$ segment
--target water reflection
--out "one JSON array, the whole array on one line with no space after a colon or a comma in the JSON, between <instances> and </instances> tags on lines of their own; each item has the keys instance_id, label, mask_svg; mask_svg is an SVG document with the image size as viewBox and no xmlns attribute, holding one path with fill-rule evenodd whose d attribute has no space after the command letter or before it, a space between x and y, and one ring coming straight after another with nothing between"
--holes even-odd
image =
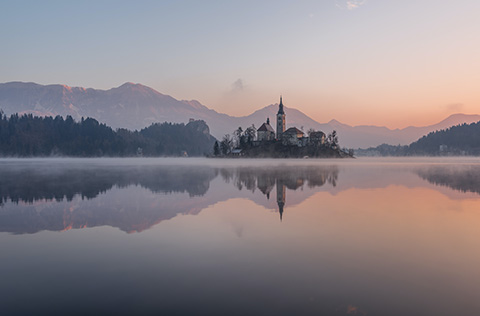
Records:
<instances>
[{"instance_id":1,"label":"water reflection","mask_svg":"<svg viewBox=\"0 0 480 316\"><path fill-rule=\"evenodd\" d=\"M204 195L208 191L210 181L217 176L216 171L211 168L156 166L143 166L139 167L125 166L84 166L75 164L64 166L41 166L13 167L6 165L0 165L0 204L9 201L16 203L21 202L32 203L39 200L52 200L61 201L65 199L70 202L77 194L86 199L92 199L116 186L121 188L125 188L134 185L139 185L154 192L163 193L180 193L187 192L191 197Z\"/></svg>"},{"instance_id":2,"label":"water reflection","mask_svg":"<svg viewBox=\"0 0 480 316\"><path fill-rule=\"evenodd\" d=\"M239 191L245 188L253 192L258 189L269 199L272 191L276 188L276 199L280 220L282 220L286 201L286 189L294 191L301 189L305 186L311 189L322 186L327 183L335 187L339 171L338 167L334 165L328 166L285 166L265 168L251 167L247 167L231 169L222 168L219 172L226 183L232 182Z\"/></svg>"},{"instance_id":3,"label":"water reflection","mask_svg":"<svg viewBox=\"0 0 480 316\"><path fill-rule=\"evenodd\" d=\"M446 187L463 192L471 192L480 194L480 166L476 165L455 165L453 166L433 166L424 168L417 170L417 174L422 178L433 184Z\"/></svg>"},{"instance_id":4,"label":"water reflection","mask_svg":"<svg viewBox=\"0 0 480 316\"><path fill-rule=\"evenodd\" d=\"M320 187L327 183L335 187L339 171L336 166L314 167L310 166L298 167L281 167L261 168L257 167L225 168L189 166L91 166L74 166L16 168L6 167L0 168L0 199L2 207L0 211L0 231L18 234L33 233L44 230L59 231L75 228L93 227L106 225L119 228L127 232L141 232L164 220L170 219L180 214L196 214L204 208L235 196L244 189L252 193L251 198L268 208L270 204L258 200L255 193L259 191L269 200L272 192L276 187L277 210L282 220L286 202L287 189L294 191L299 189ZM208 194L211 182L220 175L223 184ZM306 197L300 195L300 202Z\"/></svg>"},{"instance_id":5,"label":"water reflection","mask_svg":"<svg viewBox=\"0 0 480 316\"><path fill-rule=\"evenodd\" d=\"M140 160L121 164L108 161L101 164L83 163L26 163L19 165L0 166L0 193L4 205L0 208L0 231L24 235L0 234L0 265L3 272L0 287L1 314L59 314L67 310L81 315L104 310L107 314L228 315L477 315L480 307L477 296L480 290L480 228L480 199L475 178L480 165L391 163L346 163L289 161L248 162L241 166L231 163L219 166L203 162L193 166L152 162L146 165ZM82 227L62 233L50 232ZM122 232L143 232L131 235Z\"/></svg>"},{"instance_id":6,"label":"water reflection","mask_svg":"<svg viewBox=\"0 0 480 316\"><path fill-rule=\"evenodd\" d=\"M222 201L238 197L247 198L267 208L278 212L280 221L284 220L284 215L289 206L297 205L320 190L335 193L358 187L366 188L385 187L392 184L421 187L423 179L433 184L465 192L480 193L480 166L425 165L408 168L376 166L362 167L330 165L295 165L223 167L207 166L148 165L86 164L38 164L18 165L0 164L0 231L17 234L38 232L43 230L60 231L75 228L93 227L106 225L118 228L126 232L141 232L162 221L170 219L182 214L197 214L203 209Z\"/></svg>"}]
</instances>

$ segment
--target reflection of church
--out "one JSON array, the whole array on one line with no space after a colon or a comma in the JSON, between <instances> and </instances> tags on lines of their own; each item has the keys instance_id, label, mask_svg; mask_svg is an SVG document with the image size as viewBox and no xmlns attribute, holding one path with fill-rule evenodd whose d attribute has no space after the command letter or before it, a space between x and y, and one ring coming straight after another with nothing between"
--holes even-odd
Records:
<instances>
[{"instance_id":1,"label":"reflection of church","mask_svg":"<svg viewBox=\"0 0 480 316\"><path fill-rule=\"evenodd\" d=\"M287 188L294 191L303 186L305 182L303 178L284 178L280 177L276 179L276 185L277 201L278 209L280 216L280 222L283 218L284 209L286 202L286 190Z\"/></svg>"},{"instance_id":2,"label":"reflection of church","mask_svg":"<svg viewBox=\"0 0 480 316\"><path fill-rule=\"evenodd\" d=\"M286 193L286 187L281 179L277 179L276 187L277 189L277 202L280 215L280 221L282 221L283 214L284 210Z\"/></svg>"},{"instance_id":3,"label":"reflection of church","mask_svg":"<svg viewBox=\"0 0 480 316\"><path fill-rule=\"evenodd\" d=\"M334 167L320 168L315 168L313 171L310 167L303 168L296 167L294 168L287 168L282 171L284 172L271 172L263 170L256 175L257 179L257 186L263 194L265 194L269 199L271 191L276 187L276 200L281 221L282 221L286 205L286 189L295 191L307 185L309 187L319 187L328 182L334 186L336 186L336 181L338 174L338 169Z\"/></svg>"},{"instance_id":4,"label":"reflection of church","mask_svg":"<svg viewBox=\"0 0 480 316\"><path fill-rule=\"evenodd\" d=\"M221 169L220 174L224 177L226 182L232 181L239 190L246 188L253 192L257 189L269 199L272 192L276 192L276 202L280 216L280 220L282 220L286 205L286 190L295 191L306 186L310 188L323 186L326 182L335 187L339 169L335 166L288 166L276 167L245 167L237 168L232 172L228 169ZM291 197L294 202L296 197Z\"/></svg>"}]
</instances>

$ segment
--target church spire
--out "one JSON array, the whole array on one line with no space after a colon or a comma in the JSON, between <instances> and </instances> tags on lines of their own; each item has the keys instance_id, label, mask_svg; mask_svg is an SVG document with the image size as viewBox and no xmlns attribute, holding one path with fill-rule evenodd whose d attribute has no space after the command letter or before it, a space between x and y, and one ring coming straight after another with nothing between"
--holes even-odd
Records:
<instances>
[{"instance_id":1,"label":"church spire","mask_svg":"<svg viewBox=\"0 0 480 316\"><path fill-rule=\"evenodd\" d=\"M279 140L280 140L283 133L284 131L285 133L286 120L286 116L284 110L282 96L280 96L279 111L278 109L277 118L277 122L276 127L277 125L276 135L276 139Z\"/></svg>"},{"instance_id":2,"label":"church spire","mask_svg":"<svg viewBox=\"0 0 480 316\"><path fill-rule=\"evenodd\" d=\"M283 96L280 96L280 100L278 113L276 114L284 114L283 106L282 97Z\"/></svg>"}]
</instances>

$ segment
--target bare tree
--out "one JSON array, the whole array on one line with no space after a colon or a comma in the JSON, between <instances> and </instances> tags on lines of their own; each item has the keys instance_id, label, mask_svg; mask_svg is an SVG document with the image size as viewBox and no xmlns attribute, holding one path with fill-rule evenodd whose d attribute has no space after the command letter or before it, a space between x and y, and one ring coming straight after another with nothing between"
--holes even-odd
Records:
<instances>
[{"instance_id":1,"label":"bare tree","mask_svg":"<svg viewBox=\"0 0 480 316\"><path fill-rule=\"evenodd\" d=\"M240 147L241 143L241 138L243 134L243 130L242 127L238 127L238 129L233 132L234 139L235 145L236 147Z\"/></svg>"},{"instance_id":2,"label":"bare tree","mask_svg":"<svg viewBox=\"0 0 480 316\"><path fill-rule=\"evenodd\" d=\"M255 139L257 131L256 130L255 126L252 124L253 125L249 127L245 130L244 134L248 143L252 143Z\"/></svg>"},{"instance_id":3,"label":"bare tree","mask_svg":"<svg viewBox=\"0 0 480 316\"><path fill-rule=\"evenodd\" d=\"M220 145L221 149L223 155L226 155L230 153L233 147L233 141L228 133L223 138Z\"/></svg>"},{"instance_id":4,"label":"bare tree","mask_svg":"<svg viewBox=\"0 0 480 316\"><path fill-rule=\"evenodd\" d=\"M330 147L334 149L336 149L338 146L338 138L337 133L334 129L327 137L326 144Z\"/></svg>"}]
</instances>

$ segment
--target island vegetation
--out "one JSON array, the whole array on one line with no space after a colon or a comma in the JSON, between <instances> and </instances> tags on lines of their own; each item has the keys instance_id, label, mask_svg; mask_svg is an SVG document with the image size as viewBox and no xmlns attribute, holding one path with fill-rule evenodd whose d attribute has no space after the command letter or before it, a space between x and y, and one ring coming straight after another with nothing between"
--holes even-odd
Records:
<instances>
[{"instance_id":1,"label":"island vegetation","mask_svg":"<svg viewBox=\"0 0 480 316\"><path fill-rule=\"evenodd\" d=\"M236 157L253 158L353 158L353 149L341 149L338 140L338 136L335 130L326 137L321 132L310 129L306 137L301 137L294 142L284 139L265 139L259 140L255 137L256 131L255 126L253 125L244 130L240 127L231 134L226 134L220 142L216 141L213 148L213 157L232 158ZM317 138L316 135L322 135Z\"/></svg>"}]
</instances>

